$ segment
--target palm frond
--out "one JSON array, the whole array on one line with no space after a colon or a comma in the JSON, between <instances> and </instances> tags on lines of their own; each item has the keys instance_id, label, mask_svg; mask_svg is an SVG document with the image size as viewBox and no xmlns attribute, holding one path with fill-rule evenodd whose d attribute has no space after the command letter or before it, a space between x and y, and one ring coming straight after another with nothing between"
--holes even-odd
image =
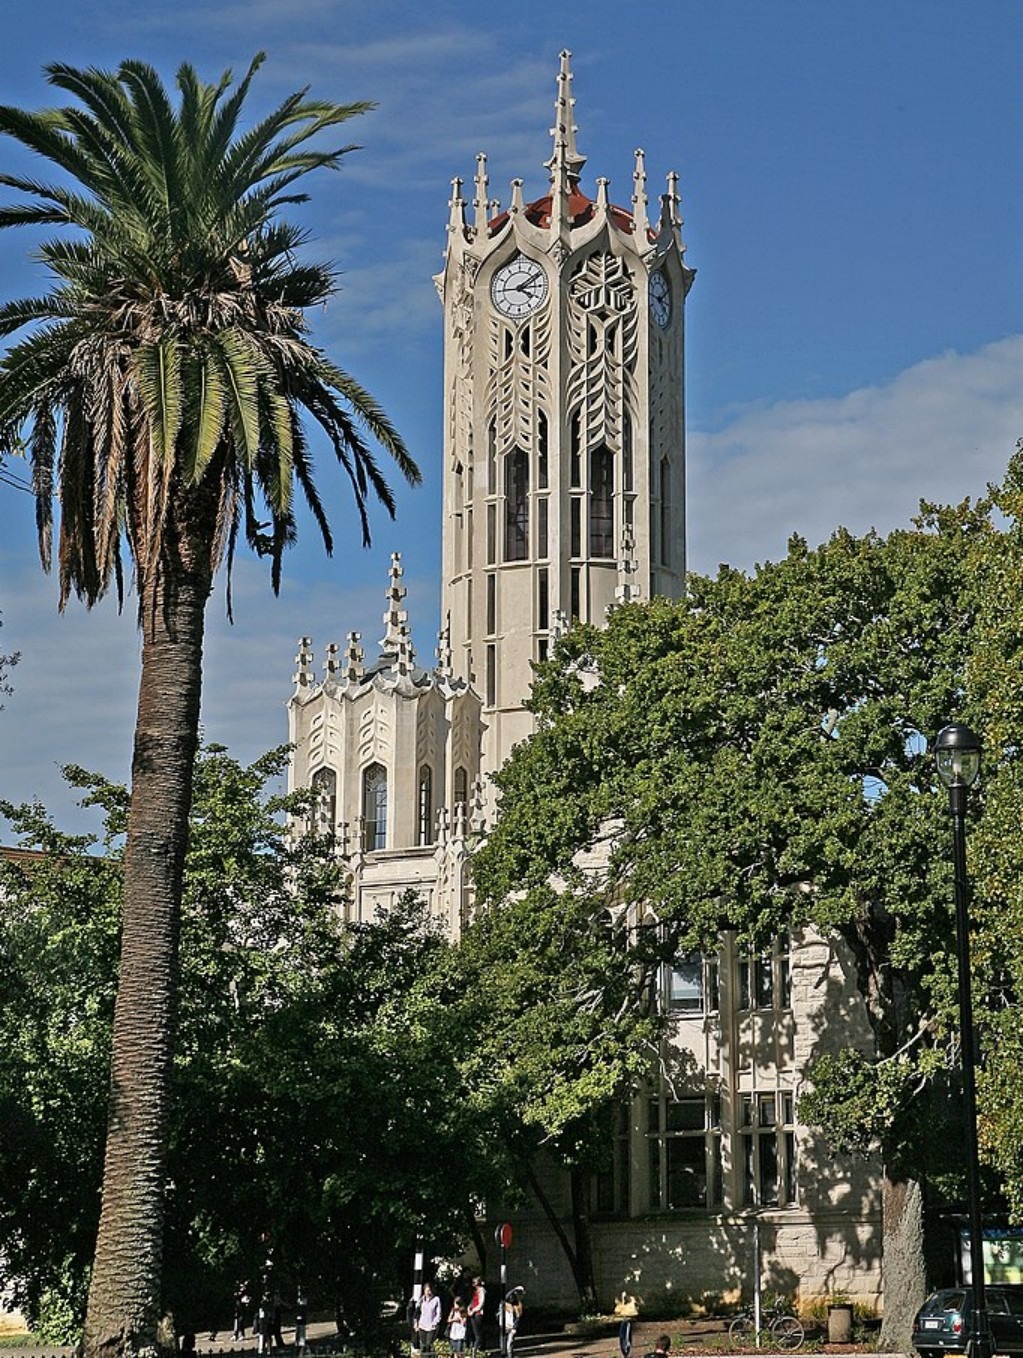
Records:
<instances>
[{"instance_id":1,"label":"palm frond","mask_svg":"<svg viewBox=\"0 0 1023 1358\"><path fill-rule=\"evenodd\" d=\"M250 467L255 463L260 443L259 414L259 356L254 347L248 344L237 329L231 328L219 333L211 352L219 361L226 389L229 414L235 439L242 458Z\"/></svg>"},{"instance_id":2,"label":"palm frond","mask_svg":"<svg viewBox=\"0 0 1023 1358\"><path fill-rule=\"evenodd\" d=\"M413 483L419 474L395 428L364 389L309 344L307 312L335 291L334 267L297 261L306 233L280 216L282 206L306 200L297 183L317 169L334 168L354 147L316 143L315 138L372 106L314 100L302 89L244 129L240 118L261 53L236 86L229 71L208 85L186 64L178 70L176 104L149 64L127 60L114 73L55 64L47 69L51 83L71 96L72 106L32 112L0 106L0 129L60 171L56 186L26 176L0 175L0 185L29 200L0 208L0 225L73 226L73 235L54 234L37 252L54 285L47 296L0 304L0 337L34 327L0 356L0 449L25 446L32 460L41 543L49 532L53 485L60 490L59 576L61 605L75 592L91 604L121 575L121 546L126 542L140 582L171 566L170 545L187 532L215 570L226 555L229 571L240 532L271 564L272 584L279 588L284 551L295 539L294 494L299 486L329 552L334 542L314 477L314 461L303 420L322 430L351 486L364 541L369 542L368 500L375 498L393 515L395 502L370 444L378 445Z\"/></svg>"},{"instance_id":3,"label":"palm frond","mask_svg":"<svg viewBox=\"0 0 1023 1358\"><path fill-rule=\"evenodd\" d=\"M170 471L177 453L177 442L182 423L183 399L181 376L181 347L173 338L156 343L140 345L131 356L131 369L147 414L150 436L155 456Z\"/></svg>"},{"instance_id":4,"label":"palm frond","mask_svg":"<svg viewBox=\"0 0 1023 1358\"><path fill-rule=\"evenodd\" d=\"M227 392L223 371L207 343L203 342L190 354L188 377L185 386L185 398L188 403L188 425L194 432L194 437L186 451L185 470L186 480L196 485L202 478L226 432Z\"/></svg>"}]
</instances>

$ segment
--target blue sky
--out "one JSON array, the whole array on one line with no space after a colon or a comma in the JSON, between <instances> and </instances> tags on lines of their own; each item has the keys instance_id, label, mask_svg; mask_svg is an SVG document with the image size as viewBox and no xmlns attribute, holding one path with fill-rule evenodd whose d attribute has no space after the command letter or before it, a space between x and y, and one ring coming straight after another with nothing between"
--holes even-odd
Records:
<instances>
[{"instance_id":1,"label":"blue sky","mask_svg":"<svg viewBox=\"0 0 1023 1358\"><path fill-rule=\"evenodd\" d=\"M491 7L454 0L289 0L167 5L148 0L6 0L0 100L37 108L51 100L41 69L49 61L111 67L126 55L152 61L169 80L183 59L212 79L227 65L240 73L258 48L269 53L250 100L255 114L304 84L323 97L378 102L352 129L362 147L337 175L321 175L301 220L341 271L341 292L317 322L316 337L386 405L423 467L424 487L400 493L397 525L377 515L373 550L362 552L343 488L324 458L321 473L339 545L326 560L308 523L275 601L261 566L243 559L236 575L236 626L226 626L222 589L211 601L204 716L206 734L246 759L283 740L297 636L312 634L317 655L352 627L377 640L389 552L402 549L419 655L430 659L438 616L441 314L430 276L440 268L450 178L471 178L476 151L489 152L492 191L507 202L509 180L523 176L527 198L543 192L558 51L572 49L584 189L608 175L612 200L629 203L633 148L644 146L652 194L672 169L680 173L689 261L699 272L688 306L689 563L702 571L779 556L793 530L819 542L840 522L857 531L906 523L920 499L957 500L999 477L1023 427L1023 118L1017 67L1023 44L1023 7L1015 0L859 0L546 0ZM56 586L37 566L30 497L0 484L0 650L23 653L0 723L0 793L16 799L40 796L66 823L79 825L57 770L66 761L127 777L139 655L131 608L56 611ZM24 236L0 235L0 298L33 294L43 285ZM19 148L0 142L0 167L26 169Z\"/></svg>"}]
</instances>

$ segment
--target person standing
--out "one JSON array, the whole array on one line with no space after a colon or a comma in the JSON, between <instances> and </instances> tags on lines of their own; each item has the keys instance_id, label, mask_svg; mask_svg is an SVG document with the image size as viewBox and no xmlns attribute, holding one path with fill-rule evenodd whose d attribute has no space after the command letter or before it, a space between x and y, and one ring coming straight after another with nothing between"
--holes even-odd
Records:
<instances>
[{"instance_id":1,"label":"person standing","mask_svg":"<svg viewBox=\"0 0 1023 1358\"><path fill-rule=\"evenodd\" d=\"M247 1281L240 1281L236 1286L234 1294L234 1324L232 1337L234 1341L244 1340L246 1333L248 1313L252 1305L251 1286Z\"/></svg>"},{"instance_id":2,"label":"person standing","mask_svg":"<svg viewBox=\"0 0 1023 1358\"><path fill-rule=\"evenodd\" d=\"M503 1310L501 1332L502 1332L503 1358L512 1358L514 1338L522 1318L524 1289L521 1285L510 1290L502 1304Z\"/></svg>"},{"instance_id":3,"label":"person standing","mask_svg":"<svg viewBox=\"0 0 1023 1358\"><path fill-rule=\"evenodd\" d=\"M464 1352L468 1323L467 1313L464 1301L460 1295L454 1298L448 1322L448 1335L451 1355L460 1355Z\"/></svg>"},{"instance_id":4,"label":"person standing","mask_svg":"<svg viewBox=\"0 0 1023 1358\"><path fill-rule=\"evenodd\" d=\"M485 1286L482 1278L477 1276L473 1278L472 1292L467 1308L469 1347L469 1353L475 1358L483 1345L483 1335L484 1313L486 1294Z\"/></svg>"},{"instance_id":5,"label":"person standing","mask_svg":"<svg viewBox=\"0 0 1023 1358\"><path fill-rule=\"evenodd\" d=\"M432 1358L435 1340L441 1323L441 1299L435 1294L431 1284L424 1283L419 1312L418 1327L419 1348L422 1358Z\"/></svg>"}]
</instances>

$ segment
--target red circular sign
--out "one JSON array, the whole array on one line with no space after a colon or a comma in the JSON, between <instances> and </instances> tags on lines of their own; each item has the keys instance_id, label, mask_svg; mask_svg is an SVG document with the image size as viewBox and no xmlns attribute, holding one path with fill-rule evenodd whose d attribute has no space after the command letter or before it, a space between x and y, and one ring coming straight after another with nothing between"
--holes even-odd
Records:
<instances>
[{"instance_id":1,"label":"red circular sign","mask_svg":"<svg viewBox=\"0 0 1023 1358\"><path fill-rule=\"evenodd\" d=\"M495 1233L495 1240L498 1245L503 1248L507 1248L511 1245L513 1232L510 1223L503 1223L496 1228Z\"/></svg>"}]
</instances>

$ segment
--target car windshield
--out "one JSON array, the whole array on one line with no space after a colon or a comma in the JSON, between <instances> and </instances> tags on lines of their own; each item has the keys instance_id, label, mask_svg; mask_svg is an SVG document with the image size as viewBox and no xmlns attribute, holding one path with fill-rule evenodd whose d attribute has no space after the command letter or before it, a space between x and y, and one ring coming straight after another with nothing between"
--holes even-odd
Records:
<instances>
[{"instance_id":1,"label":"car windshield","mask_svg":"<svg viewBox=\"0 0 1023 1358\"><path fill-rule=\"evenodd\" d=\"M930 1314L942 1312L963 1312L966 1302L966 1296L964 1291L940 1291L932 1294L924 1304L923 1311Z\"/></svg>"}]
</instances>

